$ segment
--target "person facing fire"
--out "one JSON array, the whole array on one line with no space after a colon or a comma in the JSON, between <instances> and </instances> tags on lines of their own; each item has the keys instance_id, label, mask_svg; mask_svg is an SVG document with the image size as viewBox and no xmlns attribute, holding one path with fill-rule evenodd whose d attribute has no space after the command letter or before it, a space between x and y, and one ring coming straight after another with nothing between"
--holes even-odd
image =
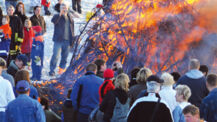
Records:
<instances>
[{"instance_id":1,"label":"person facing fire","mask_svg":"<svg viewBox=\"0 0 217 122\"><path fill-rule=\"evenodd\" d=\"M98 65L97 66L97 74L96 75L102 78L104 77L104 72L106 69L107 68L106 63L103 59L98 59L94 61L94 64Z\"/></svg>"},{"instance_id":2,"label":"person facing fire","mask_svg":"<svg viewBox=\"0 0 217 122\"><path fill-rule=\"evenodd\" d=\"M112 70L114 71L115 75L116 76L124 72L123 71L123 70L121 62L117 61L115 61L112 65Z\"/></svg>"}]
</instances>

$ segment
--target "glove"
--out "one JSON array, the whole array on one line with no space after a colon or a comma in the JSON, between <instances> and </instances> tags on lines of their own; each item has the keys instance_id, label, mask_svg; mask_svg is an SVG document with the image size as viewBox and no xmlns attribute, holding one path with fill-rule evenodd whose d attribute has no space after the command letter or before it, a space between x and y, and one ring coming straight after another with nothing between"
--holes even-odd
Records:
<instances>
[{"instance_id":1,"label":"glove","mask_svg":"<svg viewBox=\"0 0 217 122\"><path fill-rule=\"evenodd\" d=\"M35 62L37 66L41 66L41 58L39 56L35 56L35 58L34 62Z\"/></svg>"}]
</instances>

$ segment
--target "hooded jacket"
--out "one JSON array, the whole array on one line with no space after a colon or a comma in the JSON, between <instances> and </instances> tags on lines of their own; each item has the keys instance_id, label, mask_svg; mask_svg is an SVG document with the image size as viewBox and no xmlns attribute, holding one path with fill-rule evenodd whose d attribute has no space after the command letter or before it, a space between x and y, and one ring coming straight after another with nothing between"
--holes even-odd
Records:
<instances>
[{"instance_id":1,"label":"hooded jacket","mask_svg":"<svg viewBox=\"0 0 217 122\"><path fill-rule=\"evenodd\" d=\"M190 98L189 97L189 102L192 104L197 105L195 106L200 107L200 105L202 101L202 99L208 95L208 93L209 93L207 88L206 87L206 79L202 72L200 72L200 71L196 69L193 69L189 71L183 76L179 79L177 85L181 84L183 85L187 85L191 90L192 94Z\"/></svg>"}]
</instances>

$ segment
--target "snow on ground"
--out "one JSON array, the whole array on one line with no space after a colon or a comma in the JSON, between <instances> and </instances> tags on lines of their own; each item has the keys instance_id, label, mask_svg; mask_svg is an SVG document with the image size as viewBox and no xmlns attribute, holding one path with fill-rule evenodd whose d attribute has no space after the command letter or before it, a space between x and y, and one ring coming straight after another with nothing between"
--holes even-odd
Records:
<instances>
[{"instance_id":1,"label":"snow on ground","mask_svg":"<svg viewBox=\"0 0 217 122\"><path fill-rule=\"evenodd\" d=\"M44 16L46 23L47 27L47 31L45 36L44 37L45 44L44 51L44 66L42 72L42 79L45 80L50 79L50 77L48 75L49 70L50 62L52 56L53 50L53 43L52 39L54 30L54 26L51 22L52 15L55 14L56 13L54 9L53 8L55 4L56 4L58 0L51 0L52 2L52 4L50 8L48 9L50 10L52 14L51 16ZM82 14L80 18L76 18L74 19L75 23L75 35L78 35L82 27L85 23L86 12L91 11L98 3L102 3L102 0L82 0L81 2L82 10ZM24 2L25 6L27 12L26 12L28 17L32 16L31 14L27 13L28 11L28 9L31 3L29 2L32 0L19 0ZM68 67L71 59L72 53L72 52L69 53L67 65ZM4 1L0 0L0 5L4 7L2 8L5 10ZM72 0L64 0L70 4L70 10L72 7L71 8L72 3ZM56 68L56 73L58 70L58 68ZM44 13L43 9L42 8L42 13ZM4 15L6 12L6 11L4 11ZM60 62L60 59L59 60ZM59 62L58 63L59 65Z\"/></svg>"}]
</instances>

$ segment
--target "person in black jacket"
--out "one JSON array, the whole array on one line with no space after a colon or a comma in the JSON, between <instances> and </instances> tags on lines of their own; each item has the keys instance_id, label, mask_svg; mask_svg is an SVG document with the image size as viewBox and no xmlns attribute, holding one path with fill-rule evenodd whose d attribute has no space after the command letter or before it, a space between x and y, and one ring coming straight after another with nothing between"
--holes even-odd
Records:
<instances>
[{"instance_id":1,"label":"person in black jacket","mask_svg":"<svg viewBox=\"0 0 217 122\"><path fill-rule=\"evenodd\" d=\"M30 19L32 23L32 26L40 26L42 28L43 34L46 32L46 24L43 16L40 15L41 11L41 7L39 6L35 6L34 9L34 14Z\"/></svg>"},{"instance_id":2,"label":"person in black jacket","mask_svg":"<svg viewBox=\"0 0 217 122\"><path fill-rule=\"evenodd\" d=\"M20 48L21 44L23 41L23 25L21 19L16 15L14 15L14 8L12 5L8 7L7 12L7 13L10 18L10 25L12 32L11 38L10 49L9 53L8 62L7 61L8 65L12 59L13 61L19 53L20 55Z\"/></svg>"},{"instance_id":3,"label":"person in black jacket","mask_svg":"<svg viewBox=\"0 0 217 122\"><path fill-rule=\"evenodd\" d=\"M28 17L25 15L25 8L23 3L21 2L19 2L16 6L15 13L14 14L18 16L19 16L22 21L23 26L25 21Z\"/></svg>"}]
</instances>

